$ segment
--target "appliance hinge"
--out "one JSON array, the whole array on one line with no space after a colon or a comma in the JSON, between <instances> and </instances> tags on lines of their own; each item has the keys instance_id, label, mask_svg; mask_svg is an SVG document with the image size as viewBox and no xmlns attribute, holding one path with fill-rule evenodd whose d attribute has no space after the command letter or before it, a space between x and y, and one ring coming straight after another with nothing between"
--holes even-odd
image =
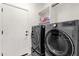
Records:
<instances>
[{"instance_id":1,"label":"appliance hinge","mask_svg":"<svg viewBox=\"0 0 79 59\"><path fill-rule=\"evenodd\" d=\"M2 36L3 34L3 29L1 32Z\"/></svg>"},{"instance_id":2,"label":"appliance hinge","mask_svg":"<svg viewBox=\"0 0 79 59\"><path fill-rule=\"evenodd\" d=\"M3 8L1 8L1 12L3 12Z\"/></svg>"}]
</instances>

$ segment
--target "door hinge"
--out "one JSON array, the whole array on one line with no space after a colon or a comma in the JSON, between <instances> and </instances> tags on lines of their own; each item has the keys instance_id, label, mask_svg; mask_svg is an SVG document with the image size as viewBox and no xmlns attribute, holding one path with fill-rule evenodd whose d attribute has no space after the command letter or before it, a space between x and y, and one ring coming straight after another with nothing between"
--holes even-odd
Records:
<instances>
[{"instance_id":1,"label":"door hinge","mask_svg":"<svg viewBox=\"0 0 79 59\"><path fill-rule=\"evenodd\" d=\"M3 8L1 8L1 12L3 12Z\"/></svg>"},{"instance_id":2,"label":"door hinge","mask_svg":"<svg viewBox=\"0 0 79 59\"><path fill-rule=\"evenodd\" d=\"M2 36L3 34L3 29L1 32Z\"/></svg>"},{"instance_id":3,"label":"door hinge","mask_svg":"<svg viewBox=\"0 0 79 59\"><path fill-rule=\"evenodd\" d=\"M3 56L3 53L1 53L1 56Z\"/></svg>"}]
</instances>

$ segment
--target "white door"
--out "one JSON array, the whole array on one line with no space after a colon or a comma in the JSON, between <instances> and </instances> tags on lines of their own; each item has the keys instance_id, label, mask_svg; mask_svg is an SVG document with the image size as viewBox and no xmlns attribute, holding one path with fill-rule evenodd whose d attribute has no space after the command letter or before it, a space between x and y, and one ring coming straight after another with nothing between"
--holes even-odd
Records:
<instances>
[{"instance_id":1,"label":"white door","mask_svg":"<svg viewBox=\"0 0 79 59\"><path fill-rule=\"evenodd\" d=\"M2 25L1 24L2 24L1 19L2 21L2 10L3 12L2 7L0 3L0 56L2 55L2 32L1 34L2 29Z\"/></svg>"},{"instance_id":2,"label":"white door","mask_svg":"<svg viewBox=\"0 0 79 59\"><path fill-rule=\"evenodd\" d=\"M25 11L21 9L14 6L10 5L3 4L3 22L2 20L3 24L3 55L8 56L19 56L25 54L30 53L29 36L30 38L29 34L30 35L29 18L28 20L28 18L29 14L28 16L28 11ZM28 35L26 37L26 31Z\"/></svg>"}]
</instances>

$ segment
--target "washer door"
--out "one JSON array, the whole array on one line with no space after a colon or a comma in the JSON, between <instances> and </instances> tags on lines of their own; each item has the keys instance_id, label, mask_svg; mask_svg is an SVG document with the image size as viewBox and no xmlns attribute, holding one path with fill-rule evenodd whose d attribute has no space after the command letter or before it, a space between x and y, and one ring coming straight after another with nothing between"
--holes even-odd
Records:
<instances>
[{"instance_id":1,"label":"washer door","mask_svg":"<svg viewBox=\"0 0 79 59\"><path fill-rule=\"evenodd\" d=\"M46 36L46 51L48 51L49 55L53 55L62 56L68 56L73 55L74 51L74 45L71 39L68 35L68 34L62 31L57 29L52 29L54 30L49 31Z\"/></svg>"}]
</instances>

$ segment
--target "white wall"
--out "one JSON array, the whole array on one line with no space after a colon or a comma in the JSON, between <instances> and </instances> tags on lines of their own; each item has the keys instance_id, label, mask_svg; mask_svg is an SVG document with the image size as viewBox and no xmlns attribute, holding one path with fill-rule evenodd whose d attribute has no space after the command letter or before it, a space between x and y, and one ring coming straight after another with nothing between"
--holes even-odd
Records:
<instances>
[{"instance_id":1,"label":"white wall","mask_svg":"<svg viewBox=\"0 0 79 59\"><path fill-rule=\"evenodd\" d=\"M52 16L51 14L52 18L51 20L53 20L57 22L60 22L74 20L79 19L79 3L62 3L56 6L57 7L52 8Z\"/></svg>"},{"instance_id":2,"label":"white wall","mask_svg":"<svg viewBox=\"0 0 79 59\"><path fill-rule=\"evenodd\" d=\"M22 4L18 3L10 3L13 5L18 6L22 8L27 9L29 12L29 18L31 27L32 26L40 24L39 23L39 19L40 19L38 14L40 10L41 10L48 5L46 4L48 3L28 3L24 4L20 3Z\"/></svg>"},{"instance_id":3,"label":"white wall","mask_svg":"<svg viewBox=\"0 0 79 59\"><path fill-rule=\"evenodd\" d=\"M50 23L54 23L57 22L57 6L53 7L51 5L50 10L51 8L50 13L50 19L51 17L50 22Z\"/></svg>"}]
</instances>

